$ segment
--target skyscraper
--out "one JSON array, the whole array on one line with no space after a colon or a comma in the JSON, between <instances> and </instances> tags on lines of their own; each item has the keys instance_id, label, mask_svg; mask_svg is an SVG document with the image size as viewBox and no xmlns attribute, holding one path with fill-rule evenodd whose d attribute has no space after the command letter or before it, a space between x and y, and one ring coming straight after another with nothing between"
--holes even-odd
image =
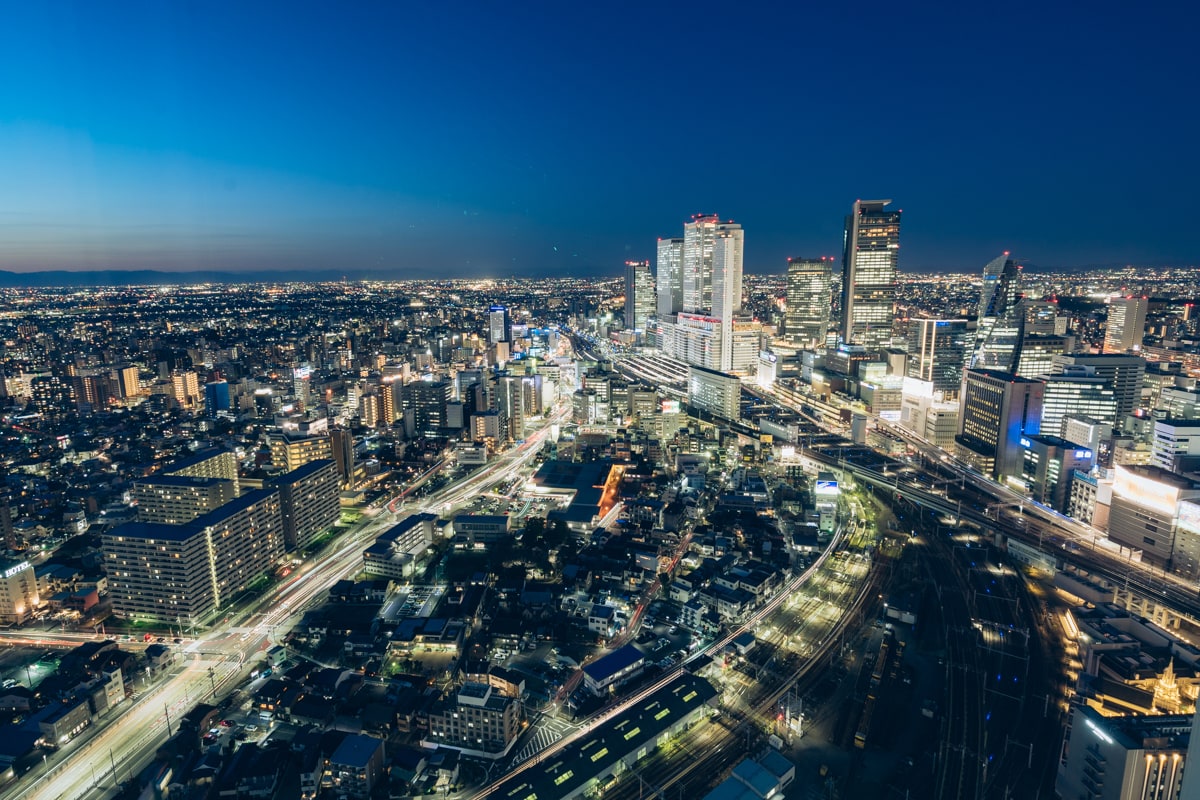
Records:
<instances>
[{"instance_id":1,"label":"skyscraper","mask_svg":"<svg viewBox=\"0 0 1200 800\"><path fill-rule=\"evenodd\" d=\"M488 322L488 344L494 344L500 342L509 342L511 335L511 323L508 309L502 305L492 305L488 310L487 316Z\"/></svg>"},{"instance_id":2,"label":"skyscraper","mask_svg":"<svg viewBox=\"0 0 1200 800\"><path fill-rule=\"evenodd\" d=\"M683 307L682 264L684 240L680 238L660 238L658 242L657 255L657 314L660 319L680 312Z\"/></svg>"},{"instance_id":3,"label":"skyscraper","mask_svg":"<svg viewBox=\"0 0 1200 800\"><path fill-rule=\"evenodd\" d=\"M787 342L801 348L814 349L824 345L828 329L831 300L831 286L832 258L822 257L818 259L788 258L785 322L785 338Z\"/></svg>"},{"instance_id":4,"label":"skyscraper","mask_svg":"<svg viewBox=\"0 0 1200 800\"><path fill-rule=\"evenodd\" d=\"M733 332L735 316L741 312L742 294L744 233L739 225L718 226L713 245L713 273L712 308L713 316L720 320L720 369L727 372L733 370Z\"/></svg>"},{"instance_id":5,"label":"skyscraper","mask_svg":"<svg viewBox=\"0 0 1200 800\"><path fill-rule=\"evenodd\" d=\"M1021 437L1040 432L1044 384L1040 381L1022 378L1006 373L983 369L970 369L965 372L961 396L959 432L955 439L960 457L998 479L1021 474L1024 449L1020 442Z\"/></svg>"},{"instance_id":6,"label":"skyscraper","mask_svg":"<svg viewBox=\"0 0 1200 800\"><path fill-rule=\"evenodd\" d=\"M625 261L625 320L626 328L643 332L646 328L649 318L655 312L655 295L654 284L649 261Z\"/></svg>"},{"instance_id":7,"label":"skyscraper","mask_svg":"<svg viewBox=\"0 0 1200 800\"><path fill-rule=\"evenodd\" d=\"M701 310L712 310L712 255L713 241L717 227L720 223L718 215L694 215L691 222L685 223L682 256L682 306L684 311L695 312Z\"/></svg>"},{"instance_id":8,"label":"skyscraper","mask_svg":"<svg viewBox=\"0 0 1200 800\"><path fill-rule=\"evenodd\" d=\"M862 201L855 201L851 214L845 220L843 264L841 337L845 343L864 346L870 349L880 349L891 339L894 314L895 287L901 212L883 210L892 200Z\"/></svg>"},{"instance_id":9,"label":"skyscraper","mask_svg":"<svg viewBox=\"0 0 1200 800\"><path fill-rule=\"evenodd\" d=\"M998 370L1004 372L1014 372L1018 365L1026 315L1020 307L1019 268L1006 252L984 266L974 353L969 365L973 368Z\"/></svg>"},{"instance_id":10,"label":"skyscraper","mask_svg":"<svg viewBox=\"0 0 1200 800\"><path fill-rule=\"evenodd\" d=\"M951 320L918 318L910 321L909 336L909 352L906 365L906 376L931 383L933 392L942 399L950 400L957 397L961 384L964 366L971 343L966 320Z\"/></svg>"},{"instance_id":11,"label":"skyscraper","mask_svg":"<svg viewBox=\"0 0 1200 800\"><path fill-rule=\"evenodd\" d=\"M1108 316L1106 324L1103 350L1105 354L1117 354L1140 350L1143 338L1149 301L1147 297L1126 297L1124 298L1110 298Z\"/></svg>"}]
</instances>

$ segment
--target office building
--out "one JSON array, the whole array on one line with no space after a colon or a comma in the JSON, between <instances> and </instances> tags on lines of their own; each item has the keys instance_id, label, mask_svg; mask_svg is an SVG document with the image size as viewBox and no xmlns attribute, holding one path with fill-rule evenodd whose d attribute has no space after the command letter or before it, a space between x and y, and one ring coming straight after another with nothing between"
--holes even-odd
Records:
<instances>
[{"instance_id":1,"label":"office building","mask_svg":"<svg viewBox=\"0 0 1200 800\"><path fill-rule=\"evenodd\" d=\"M740 404L741 382L737 376L693 365L689 367L688 380L688 404L696 409L724 419L736 421L740 418Z\"/></svg>"},{"instance_id":2,"label":"office building","mask_svg":"<svg viewBox=\"0 0 1200 800\"><path fill-rule=\"evenodd\" d=\"M985 473L999 480L1020 474L1023 460L1021 437L1039 433L1044 383L1005 373L986 370L971 369L966 371L961 392L959 430L955 440L959 456Z\"/></svg>"},{"instance_id":3,"label":"office building","mask_svg":"<svg viewBox=\"0 0 1200 800\"><path fill-rule=\"evenodd\" d=\"M302 364L293 368L293 392L296 402L296 411L303 412L307 410L312 406L311 396L312 368L309 364Z\"/></svg>"},{"instance_id":4,"label":"office building","mask_svg":"<svg viewBox=\"0 0 1200 800\"><path fill-rule=\"evenodd\" d=\"M30 619L41 604L35 570L28 561L0 563L0 622L19 625Z\"/></svg>"},{"instance_id":5,"label":"office building","mask_svg":"<svg viewBox=\"0 0 1200 800\"><path fill-rule=\"evenodd\" d=\"M1140 356L1124 354L1062 354L1053 357L1053 374L1065 374L1068 367L1081 367L1090 368L1090 373L1105 379L1113 387L1117 400L1117 424L1122 425L1125 416L1131 414L1139 407L1146 362Z\"/></svg>"},{"instance_id":6,"label":"office building","mask_svg":"<svg viewBox=\"0 0 1200 800\"><path fill-rule=\"evenodd\" d=\"M308 462L302 466L270 481L270 485L279 490L284 539L287 549L296 550L307 548L318 536L330 529L340 519L340 504L339 499L341 479L335 461L322 459Z\"/></svg>"},{"instance_id":7,"label":"office building","mask_svg":"<svg viewBox=\"0 0 1200 800\"><path fill-rule=\"evenodd\" d=\"M721 224L718 215L693 215L692 220L684 224L681 277L682 287L682 309L690 312L711 311L713 278L712 274L713 256L713 242L717 228Z\"/></svg>"},{"instance_id":8,"label":"office building","mask_svg":"<svg viewBox=\"0 0 1200 800\"><path fill-rule=\"evenodd\" d=\"M815 259L788 258L786 294L786 308L784 320L784 339L795 347L813 350L826 347L832 299L832 271L833 259L823 257Z\"/></svg>"},{"instance_id":9,"label":"office building","mask_svg":"<svg viewBox=\"0 0 1200 800\"><path fill-rule=\"evenodd\" d=\"M1122 298L1110 298L1108 302L1108 310L1103 347L1103 354L1115 354L1137 352L1141 350L1149 304L1149 299L1145 297L1124 297Z\"/></svg>"},{"instance_id":10,"label":"office building","mask_svg":"<svg viewBox=\"0 0 1200 800\"><path fill-rule=\"evenodd\" d=\"M1048 375L1040 379L1045 383L1040 431L1048 435L1063 436L1062 420L1069 414L1083 415L1109 425L1116 423L1117 401L1114 391L1103 378L1077 374Z\"/></svg>"},{"instance_id":11,"label":"office building","mask_svg":"<svg viewBox=\"0 0 1200 800\"><path fill-rule=\"evenodd\" d=\"M1184 785L1193 715L1137 715L1105 716L1090 706L1081 704L1073 706L1071 714L1071 736L1065 747L1065 757L1059 763L1055 786L1057 796L1063 798L1089 798L1093 800L1182 800L1192 796L1180 792Z\"/></svg>"},{"instance_id":12,"label":"office building","mask_svg":"<svg viewBox=\"0 0 1200 800\"><path fill-rule=\"evenodd\" d=\"M1154 422L1152 449L1152 463L1165 470L1177 473L1200 471L1200 420L1159 419Z\"/></svg>"},{"instance_id":13,"label":"office building","mask_svg":"<svg viewBox=\"0 0 1200 800\"><path fill-rule=\"evenodd\" d=\"M1037 502L1047 505L1064 514L1068 512L1072 478L1075 471L1089 472L1094 464L1094 451L1056 436L1032 435L1022 438L1021 443L1024 448L1023 468L1021 478L1030 497Z\"/></svg>"},{"instance_id":14,"label":"office building","mask_svg":"<svg viewBox=\"0 0 1200 800\"><path fill-rule=\"evenodd\" d=\"M984 270L976 332L975 351L970 361L971 368L991 369L1003 372L1014 372L1018 366L1025 321L1024 311L1020 307L1019 268L1006 253L986 264Z\"/></svg>"},{"instance_id":15,"label":"office building","mask_svg":"<svg viewBox=\"0 0 1200 800\"><path fill-rule=\"evenodd\" d=\"M683 309L683 294L682 271L684 238L659 238L657 248L656 278L657 300L657 315L661 320L677 313Z\"/></svg>"},{"instance_id":16,"label":"office building","mask_svg":"<svg viewBox=\"0 0 1200 800\"><path fill-rule=\"evenodd\" d=\"M1060 316L1057 303L1052 301L1038 300L1033 300L1026 298L1021 302L1024 312L1024 325L1026 336L1066 336L1070 318L1066 316Z\"/></svg>"},{"instance_id":17,"label":"office building","mask_svg":"<svg viewBox=\"0 0 1200 800\"><path fill-rule=\"evenodd\" d=\"M205 415L213 419L222 412L229 412L231 408L230 386L226 380L211 381L205 384Z\"/></svg>"},{"instance_id":18,"label":"office building","mask_svg":"<svg viewBox=\"0 0 1200 800\"><path fill-rule=\"evenodd\" d=\"M1038 377L1054 373L1054 356L1072 353L1075 347L1075 340L1073 336L1065 335L1040 335L1030 334L1027 329L1021 343L1017 364L1017 374L1022 377Z\"/></svg>"},{"instance_id":19,"label":"office building","mask_svg":"<svg viewBox=\"0 0 1200 800\"><path fill-rule=\"evenodd\" d=\"M219 478L161 474L134 481L132 496L137 505L137 517L138 521L179 525L187 523L224 505L237 497L237 483Z\"/></svg>"},{"instance_id":20,"label":"office building","mask_svg":"<svg viewBox=\"0 0 1200 800\"><path fill-rule=\"evenodd\" d=\"M646 331L650 317L655 313L655 290L654 281L649 261L631 261L625 261L625 327L637 331Z\"/></svg>"},{"instance_id":21,"label":"office building","mask_svg":"<svg viewBox=\"0 0 1200 800\"><path fill-rule=\"evenodd\" d=\"M880 350L890 342L892 334L901 212L884 210L891 200L865 201L855 201L851 214L845 220L842 287L842 315L841 338L844 343L863 346L870 350Z\"/></svg>"},{"instance_id":22,"label":"office building","mask_svg":"<svg viewBox=\"0 0 1200 800\"><path fill-rule=\"evenodd\" d=\"M268 440L272 466L287 471L292 471L311 461L332 458L332 449L330 437L326 435L307 436L276 432L268 435Z\"/></svg>"},{"instance_id":23,"label":"office building","mask_svg":"<svg viewBox=\"0 0 1200 800\"><path fill-rule=\"evenodd\" d=\"M943 401L957 398L961 385L964 366L971 348L972 340L965 320L924 319L918 318L910 321L909 332L909 351L906 361L906 377L931 383L933 396Z\"/></svg>"},{"instance_id":24,"label":"office building","mask_svg":"<svg viewBox=\"0 0 1200 800\"><path fill-rule=\"evenodd\" d=\"M331 447L332 455L340 477L342 488L347 489L352 489L354 485L355 461L355 443L353 431L341 427L330 430Z\"/></svg>"},{"instance_id":25,"label":"office building","mask_svg":"<svg viewBox=\"0 0 1200 800\"><path fill-rule=\"evenodd\" d=\"M511 320L507 307L499 304L490 306L487 313L488 331L488 344L494 344L511 341Z\"/></svg>"},{"instance_id":26,"label":"office building","mask_svg":"<svg viewBox=\"0 0 1200 800\"><path fill-rule=\"evenodd\" d=\"M1142 562L1164 569L1171 569L1173 552L1175 547L1175 529L1180 501L1200 499L1200 483L1167 471L1157 466L1117 465L1114 469L1114 479L1108 531L1110 540L1119 545L1141 553Z\"/></svg>"},{"instance_id":27,"label":"office building","mask_svg":"<svg viewBox=\"0 0 1200 800\"><path fill-rule=\"evenodd\" d=\"M217 610L223 608L258 577L272 569L285 552L278 490L273 489L253 490L211 512L182 525L145 522L125 523L106 532L102 539L102 551L114 612L121 616L171 622L190 621L201 622Z\"/></svg>"},{"instance_id":28,"label":"office building","mask_svg":"<svg viewBox=\"0 0 1200 800\"><path fill-rule=\"evenodd\" d=\"M406 436L436 437L442 434L446 423L447 404L453 399L453 384L449 379L429 377L403 384L397 381L393 385L393 389L399 398L399 406L405 421Z\"/></svg>"}]
</instances>

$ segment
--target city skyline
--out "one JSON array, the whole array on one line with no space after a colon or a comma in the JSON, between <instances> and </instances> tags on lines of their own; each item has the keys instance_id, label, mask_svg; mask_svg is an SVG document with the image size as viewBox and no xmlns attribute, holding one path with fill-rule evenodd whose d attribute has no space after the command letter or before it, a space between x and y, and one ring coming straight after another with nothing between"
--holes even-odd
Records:
<instances>
[{"instance_id":1,"label":"city skyline","mask_svg":"<svg viewBox=\"0 0 1200 800\"><path fill-rule=\"evenodd\" d=\"M0 269L11 271L132 269L185 270L370 271L377 277L617 275L625 261L654 259L655 238L695 213L719 209L745 225L753 244L745 253L746 273L781 272L787 257L837 254L844 209L859 198L892 197L906 214L900 272L973 271L987 254L1011 249L1027 264L1045 267L1195 264L1194 244L1166 210L1187 204L1198 162L1180 131L1195 126L1197 110L1173 101L1169 74L1185 74L1186 26L1094 7L1082 21L1064 6L996 17L977 9L887 11L864 19L837 8L729 14L695 6L546 14L476 7L445 10L365 7L324 16L314 7L205 8L138 6L102 10L83 5L12 10L0 62L13 75L0 121ZM701 89L711 110L684 114L684 97ZM806 30L812 59L795 59L795 30ZM883 81L874 103L861 103L863 87ZM847 58L846 41L870 57Z\"/></svg>"}]
</instances>

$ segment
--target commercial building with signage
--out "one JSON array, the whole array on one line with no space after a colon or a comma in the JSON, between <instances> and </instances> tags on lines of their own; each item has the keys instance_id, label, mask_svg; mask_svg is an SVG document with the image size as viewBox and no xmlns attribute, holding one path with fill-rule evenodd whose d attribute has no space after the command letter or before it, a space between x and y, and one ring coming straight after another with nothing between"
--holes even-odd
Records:
<instances>
[{"instance_id":1,"label":"commercial building with signage","mask_svg":"<svg viewBox=\"0 0 1200 800\"><path fill-rule=\"evenodd\" d=\"M9 563L0 566L0 622L21 624L30 618L41 602L39 595L35 571L28 561L22 561L15 564Z\"/></svg>"},{"instance_id":2,"label":"commercial building with signage","mask_svg":"<svg viewBox=\"0 0 1200 800\"><path fill-rule=\"evenodd\" d=\"M1109 523L1109 538L1119 545L1142 552L1142 561L1164 569L1173 570L1173 558L1178 554L1181 570L1191 571L1185 563L1191 547L1187 541L1180 541L1178 549L1176 543L1176 526L1181 501L1200 499L1200 483L1153 466L1118 465L1114 471L1113 495Z\"/></svg>"},{"instance_id":3,"label":"commercial building with signage","mask_svg":"<svg viewBox=\"0 0 1200 800\"><path fill-rule=\"evenodd\" d=\"M1056 436L1033 435L1020 439L1024 450L1023 468L1021 478L1030 496L1036 501L1050 506L1061 513L1068 513L1072 479L1075 470L1086 473L1092 469L1094 461L1094 451Z\"/></svg>"}]
</instances>

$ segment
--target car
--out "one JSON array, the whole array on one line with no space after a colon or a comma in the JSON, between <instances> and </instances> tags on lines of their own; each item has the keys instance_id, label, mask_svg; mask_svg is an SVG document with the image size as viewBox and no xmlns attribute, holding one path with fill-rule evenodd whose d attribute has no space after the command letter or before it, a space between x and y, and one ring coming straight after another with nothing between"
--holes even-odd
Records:
<instances>
[{"instance_id":1,"label":"car","mask_svg":"<svg viewBox=\"0 0 1200 800\"><path fill-rule=\"evenodd\" d=\"M222 727L231 728L236 724L231 720L226 719L221 720L220 724Z\"/></svg>"},{"instance_id":2,"label":"car","mask_svg":"<svg viewBox=\"0 0 1200 800\"><path fill-rule=\"evenodd\" d=\"M181 638L176 638L173 640L174 644L178 645L183 643L183 639Z\"/></svg>"},{"instance_id":3,"label":"car","mask_svg":"<svg viewBox=\"0 0 1200 800\"><path fill-rule=\"evenodd\" d=\"M250 732L256 732L258 729L258 725L252 723L245 726L245 731Z\"/></svg>"},{"instance_id":4,"label":"car","mask_svg":"<svg viewBox=\"0 0 1200 800\"><path fill-rule=\"evenodd\" d=\"M669 633L672 635L677 634L679 631L679 626L677 625L672 625L669 630Z\"/></svg>"}]
</instances>

